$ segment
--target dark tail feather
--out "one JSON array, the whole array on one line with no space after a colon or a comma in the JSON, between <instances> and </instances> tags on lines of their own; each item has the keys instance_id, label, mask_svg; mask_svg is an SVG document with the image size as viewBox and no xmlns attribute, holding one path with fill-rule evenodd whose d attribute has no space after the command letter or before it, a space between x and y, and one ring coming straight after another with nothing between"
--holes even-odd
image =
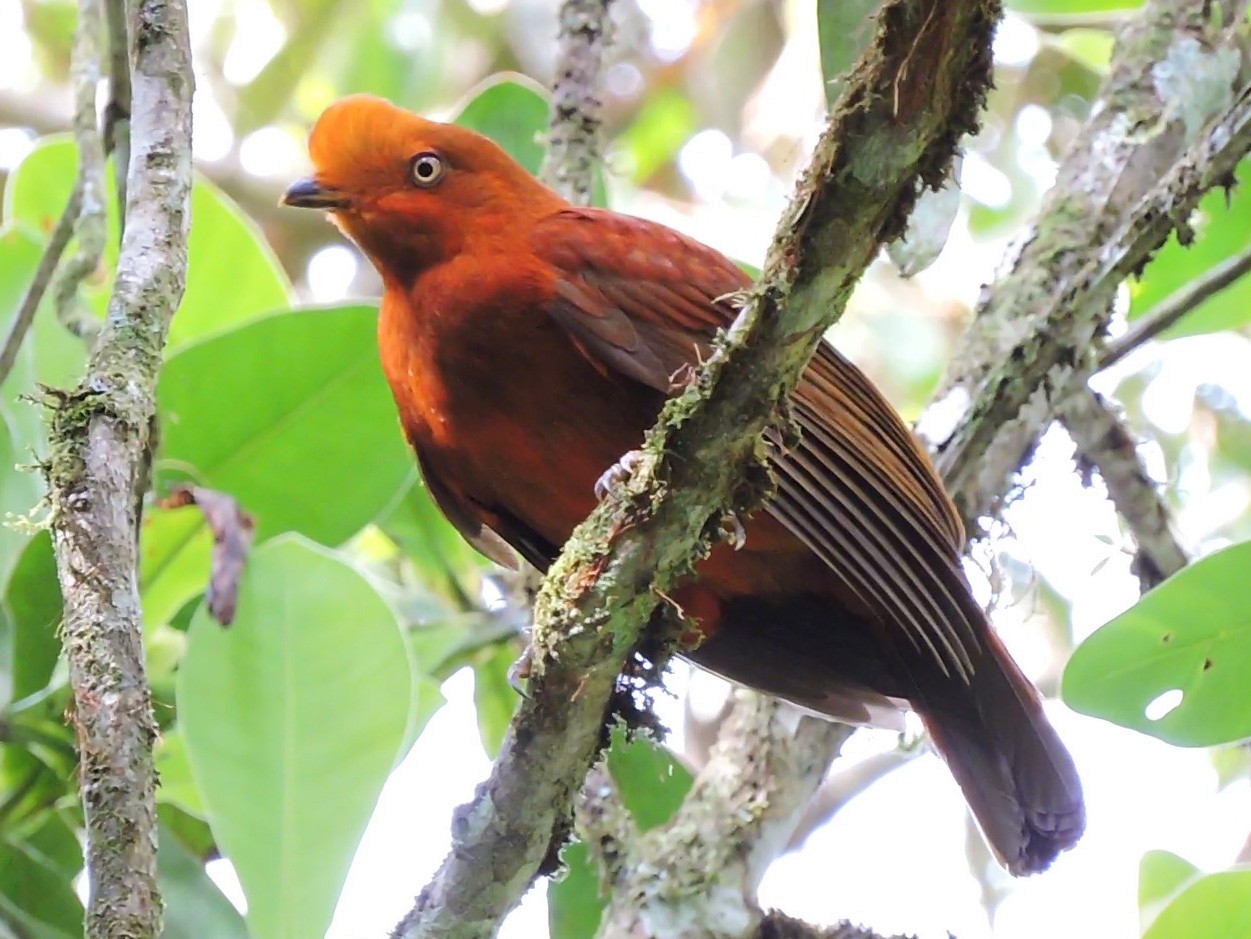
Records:
<instances>
[{"instance_id":1,"label":"dark tail feather","mask_svg":"<svg viewBox=\"0 0 1251 939\"><path fill-rule=\"evenodd\" d=\"M963 688L958 700L952 700L950 678L938 694L923 694L917 704L936 747L948 764L996 856L1014 876L1043 872L1059 853L1073 846L1084 832L1085 815L1081 786L1072 758L1043 713L1038 693L1017 667L989 627L984 633L985 654L977 664L971 687Z\"/></svg>"}]
</instances>

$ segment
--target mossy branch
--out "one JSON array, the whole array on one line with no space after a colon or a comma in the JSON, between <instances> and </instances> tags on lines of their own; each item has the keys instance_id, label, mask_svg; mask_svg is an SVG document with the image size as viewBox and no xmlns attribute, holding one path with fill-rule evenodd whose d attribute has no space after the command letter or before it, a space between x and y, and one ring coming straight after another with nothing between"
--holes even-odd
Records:
<instances>
[{"instance_id":1,"label":"mossy branch","mask_svg":"<svg viewBox=\"0 0 1251 939\"><path fill-rule=\"evenodd\" d=\"M979 517L996 510L1061 402L1079 391L1098 364L1098 352L1119 283L1141 269L1174 231L1183 241L1189 238L1188 218L1202 196L1213 187L1232 184L1234 168L1251 147L1251 91L1234 51L1248 3L1225 1L1217 18L1206 0L1152 0L1119 33L1110 74L1073 149L1062 162L1057 181L1008 273L982 293L963 355L952 365L939 403L964 396L971 400L954 432L940 444L938 462L969 531L976 531ZM1193 99L1164 81L1166 62L1176 70L1189 48L1208 50L1217 79L1219 61L1230 63L1224 106L1214 114L1192 113Z\"/></svg>"},{"instance_id":2,"label":"mossy branch","mask_svg":"<svg viewBox=\"0 0 1251 939\"><path fill-rule=\"evenodd\" d=\"M991 78L990 40L1001 9L995 0L891 0L883 5L874 42L854 71L841 104L832 115L769 251L761 281L748 295L736 323L684 393L668 405L646 444L646 457L631 479L578 528L547 577L536 605L530 691L512 723L490 777L455 820L452 852L395 931L395 937L490 937L530 883L568 824L570 805L597 751L613 685L665 590L691 568L716 539L724 512L754 509L769 486L760 436L783 405L821 334L838 317L852 288L882 245L900 232L921 184L939 183L961 136L974 128Z\"/></svg>"},{"instance_id":3,"label":"mossy branch","mask_svg":"<svg viewBox=\"0 0 1251 939\"><path fill-rule=\"evenodd\" d=\"M161 934L161 904L156 879L155 778L152 749L156 734L144 664L140 599L137 587L137 497L162 351L169 324L184 290L191 179L191 102L193 83L186 8L182 0L136 0L130 13L130 62L134 107L125 230L109 313L82 380L74 391L50 393L50 454L47 466L54 546L64 603L62 635L69 666L80 757L80 779L87 833L88 900L86 934L91 939L154 939Z\"/></svg>"}]
</instances>

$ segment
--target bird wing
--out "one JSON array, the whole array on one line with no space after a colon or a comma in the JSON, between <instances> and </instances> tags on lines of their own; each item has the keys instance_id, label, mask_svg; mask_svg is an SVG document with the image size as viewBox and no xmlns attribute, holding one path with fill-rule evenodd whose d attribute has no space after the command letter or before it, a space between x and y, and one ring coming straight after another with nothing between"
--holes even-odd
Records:
<instances>
[{"instance_id":1,"label":"bird wing","mask_svg":"<svg viewBox=\"0 0 1251 939\"><path fill-rule=\"evenodd\" d=\"M917 654L935 659L946 673L968 680L982 649L977 626L983 616L972 600L958 565L964 539L960 520L923 450L883 396L853 364L823 341L818 348L791 400L802 434L800 444L774 458L780 490L767 509L808 546L880 619L900 625ZM541 222L535 232L535 252L557 272L555 295L546 310L591 361L669 395L675 373L706 355L717 329L729 326L736 312L736 295L751 284L748 276L720 253L663 226L594 209L569 209Z\"/></svg>"}]
</instances>

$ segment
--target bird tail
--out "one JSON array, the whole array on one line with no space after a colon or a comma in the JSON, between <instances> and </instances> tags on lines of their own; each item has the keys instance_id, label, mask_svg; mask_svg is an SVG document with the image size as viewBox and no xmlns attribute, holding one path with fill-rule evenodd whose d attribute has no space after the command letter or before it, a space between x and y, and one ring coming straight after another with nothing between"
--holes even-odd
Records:
<instances>
[{"instance_id":1,"label":"bird tail","mask_svg":"<svg viewBox=\"0 0 1251 939\"><path fill-rule=\"evenodd\" d=\"M1081 785L1073 760L1046 717L1037 691L1016 665L988 624L981 632L984 654L976 664L971 684L953 696L950 678L944 680L941 693L914 702L939 753L943 756L963 792L975 818L998 859L1014 875L1032 874L1046 869L1059 853L1073 846L1084 832L1085 816Z\"/></svg>"}]
</instances>

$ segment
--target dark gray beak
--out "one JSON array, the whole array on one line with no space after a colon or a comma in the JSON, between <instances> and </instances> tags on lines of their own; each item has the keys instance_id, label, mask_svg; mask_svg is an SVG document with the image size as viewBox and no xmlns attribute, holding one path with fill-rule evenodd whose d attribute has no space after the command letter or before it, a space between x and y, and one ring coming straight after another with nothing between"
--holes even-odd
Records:
<instances>
[{"instance_id":1,"label":"dark gray beak","mask_svg":"<svg viewBox=\"0 0 1251 939\"><path fill-rule=\"evenodd\" d=\"M343 193L320 184L312 177L298 180L287 189L281 200L281 204L296 207L331 210L347 207L348 201Z\"/></svg>"}]
</instances>

